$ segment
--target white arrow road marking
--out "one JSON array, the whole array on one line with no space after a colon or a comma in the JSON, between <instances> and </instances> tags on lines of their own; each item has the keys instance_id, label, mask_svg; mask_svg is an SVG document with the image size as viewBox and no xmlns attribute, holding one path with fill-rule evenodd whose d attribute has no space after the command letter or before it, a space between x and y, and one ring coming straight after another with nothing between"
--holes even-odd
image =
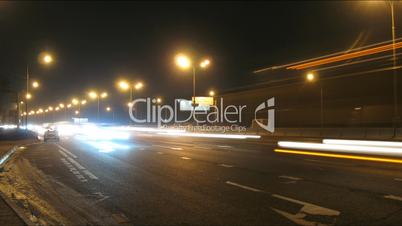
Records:
<instances>
[{"instance_id":1,"label":"white arrow road marking","mask_svg":"<svg viewBox=\"0 0 402 226\"><path fill-rule=\"evenodd\" d=\"M335 217L339 216L340 212L336 210L334 210L316 205L309 203L297 200L287 197L276 194L272 194L273 197L277 198L298 204L303 206L299 211L298 213L294 214L289 213L275 208L270 208L279 214L287 218L297 224L305 226L311 226L322 225L322 226L326 225L326 224L318 222L310 221L305 220L304 218L308 215L319 215L324 216ZM336 217L330 225L331 225L335 224L336 220Z\"/></svg>"},{"instance_id":2,"label":"white arrow road marking","mask_svg":"<svg viewBox=\"0 0 402 226\"><path fill-rule=\"evenodd\" d=\"M234 182L228 181L226 181L226 184L234 186L247 190L255 192L262 192L262 190L255 188L244 185L239 184Z\"/></svg>"},{"instance_id":3,"label":"white arrow road marking","mask_svg":"<svg viewBox=\"0 0 402 226\"><path fill-rule=\"evenodd\" d=\"M400 201L402 201L402 197L398 196L391 195L387 195L385 196L384 197L384 198L389 199Z\"/></svg>"},{"instance_id":4,"label":"white arrow road marking","mask_svg":"<svg viewBox=\"0 0 402 226\"><path fill-rule=\"evenodd\" d=\"M71 156L71 157L76 158L78 157L72 153L68 150L61 146L62 145L57 144L58 147L63 151Z\"/></svg>"}]
</instances>

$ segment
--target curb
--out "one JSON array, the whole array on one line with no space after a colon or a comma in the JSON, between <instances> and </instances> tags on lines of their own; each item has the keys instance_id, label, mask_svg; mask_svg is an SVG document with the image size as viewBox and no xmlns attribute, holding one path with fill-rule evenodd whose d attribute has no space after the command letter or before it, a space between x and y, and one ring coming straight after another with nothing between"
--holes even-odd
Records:
<instances>
[{"instance_id":1,"label":"curb","mask_svg":"<svg viewBox=\"0 0 402 226\"><path fill-rule=\"evenodd\" d=\"M35 226L36 224L31 221L30 220L25 214L21 208L16 205L13 201L4 194L1 191L0 193L0 198L4 200L7 205L12 209L19 219L20 218L25 224L26 225L31 226ZM19 146L17 145L16 145L8 151L2 156L0 156L0 172L2 172L5 164L16 151Z\"/></svg>"}]
</instances>

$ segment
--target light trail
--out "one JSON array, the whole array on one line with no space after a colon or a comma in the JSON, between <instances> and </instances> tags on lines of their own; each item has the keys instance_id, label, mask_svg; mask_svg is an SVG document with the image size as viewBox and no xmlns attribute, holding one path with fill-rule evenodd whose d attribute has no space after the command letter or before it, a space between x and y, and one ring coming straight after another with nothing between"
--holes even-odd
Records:
<instances>
[{"instance_id":1,"label":"light trail","mask_svg":"<svg viewBox=\"0 0 402 226\"><path fill-rule=\"evenodd\" d=\"M258 139L262 137L258 135L247 135L229 134L216 134L198 133L185 133L169 132L166 132L162 133L156 133L160 135L175 136L193 137L210 138L217 138L236 139L247 139L249 138L254 139Z\"/></svg>"},{"instance_id":2,"label":"light trail","mask_svg":"<svg viewBox=\"0 0 402 226\"><path fill-rule=\"evenodd\" d=\"M337 144L348 145L367 146L387 147L397 147L402 148L402 142L381 141L377 141L361 140L352 140L334 139L323 139L323 143L326 144Z\"/></svg>"},{"instance_id":3,"label":"light trail","mask_svg":"<svg viewBox=\"0 0 402 226\"><path fill-rule=\"evenodd\" d=\"M370 157L353 155L335 154L325 153L306 151L287 150L283 149L275 149L274 152L281 153L292 154L303 155L318 156L323 157L340 158L347 159L362 160L369 161L382 162L393 163L402 164L402 160L398 159L382 158L374 157Z\"/></svg>"},{"instance_id":4,"label":"light trail","mask_svg":"<svg viewBox=\"0 0 402 226\"><path fill-rule=\"evenodd\" d=\"M402 157L402 149L400 148L383 147L369 146L365 146L334 144L311 143L305 142L298 142L278 141L278 147L295 149L310 150L323 151L332 152L355 153L359 154L380 155L387 156Z\"/></svg>"}]
</instances>

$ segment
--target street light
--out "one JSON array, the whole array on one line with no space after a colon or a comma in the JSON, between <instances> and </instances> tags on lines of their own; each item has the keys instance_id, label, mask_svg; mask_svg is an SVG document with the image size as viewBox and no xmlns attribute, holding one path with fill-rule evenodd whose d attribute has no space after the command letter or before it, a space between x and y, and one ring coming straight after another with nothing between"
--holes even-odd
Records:
<instances>
[{"instance_id":1,"label":"street light","mask_svg":"<svg viewBox=\"0 0 402 226\"><path fill-rule=\"evenodd\" d=\"M73 105L69 104L68 103L67 108L71 108L71 106Z\"/></svg>"},{"instance_id":2,"label":"street light","mask_svg":"<svg viewBox=\"0 0 402 226\"><path fill-rule=\"evenodd\" d=\"M323 88L321 84L320 85L320 121L321 133L322 131L324 122L323 115ZM312 72L308 72L305 77L307 81L307 82L312 83L316 81L316 74Z\"/></svg>"},{"instance_id":3,"label":"street light","mask_svg":"<svg viewBox=\"0 0 402 226\"><path fill-rule=\"evenodd\" d=\"M120 90L125 91L130 90L130 101L133 101L133 89L138 90L142 89L144 85L142 82L131 82L133 83L128 82L125 80L121 80L118 82L118 86Z\"/></svg>"},{"instance_id":4,"label":"street light","mask_svg":"<svg viewBox=\"0 0 402 226\"><path fill-rule=\"evenodd\" d=\"M79 100L75 98L72 99L72 104L75 105L79 104Z\"/></svg>"},{"instance_id":5,"label":"street light","mask_svg":"<svg viewBox=\"0 0 402 226\"><path fill-rule=\"evenodd\" d=\"M81 103L81 105L84 105L88 102L86 100L82 100Z\"/></svg>"},{"instance_id":6,"label":"street light","mask_svg":"<svg viewBox=\"0 0 402 226\"><path fill-rule=\"evenodd\" d=\"M32 84L33 89L34 88L38 88L39 87L39 83L36 81L35 80Z\"/></svg>"},{"instance_id":7,"label":"street light","mask_svg":"<svg viewBox=\"0 0 402 226\"><path fill-rule=\"evenodd\" d=\"M209 92L209 96L214 97L215 95L215 91L211 90Z\"/></svg>"},{"instance_id":8,"label":"street light","mask_svg":"<svg viewBox=\"0 0 402 226\"><path fill-rule=\"evenodd\" d=\"M27 100L31 99L32 97L33 96L29 93L27 93L26 96L26 100ZM27 102L29 101L25 101Z\"/></svg>"},{"instance_id":9,"label":"street light","mask_svg":"<svg viewBox=\"0 0 402 226\"><path fill-rule=\"evenodd\" d=\"M177 66L182 69L185 70L192 68L193 74L193 93L192 104L194 108L194 110L197 105L195 101L196 93L196 68L189 57L184 54L181 53L176 55L175 60ZM205 69L209 67L211 63L212 62L208 59L204 59L200 61L199 65L201 69Z\"/></svg>"},{"instance_id":10,"label":"street light","mask_svg":"<svg viewBox=\"0 0 402 226\"><path fill-rule=\"evenodd\" d=\"M26 98L27 100L31 99L31 94L29 93L30 79L29 67L29 63L27 63L26 66L26 91L25 89L26 94ZM53 57L48 53L41 53L39 56L39 61L44 64L47 65L52 63L53 61ZM28 101L25 101L25 111L28 112ZM25 128L27 128L28 122L28 117L25 117ZM36 88L40 85L37 82L35 86L35 82L32 84L33 88ZM28 96L29 94L29 98Z\"/></svg>"},{"instance_id":11,"label":"street light","mask_svg":"<svg viewBox=\"0 0 402 226\"><path fill-rule=\"evenodd\" d=\"M108 97L108 93L107 92L103 92L100 94L98 94L98 93L94 91L90 91L88 94L88 96L92 99L97 99L97 120L99 123L100 107L100 99L104 99L104 98Z\"/></svg>"}]
</instances>

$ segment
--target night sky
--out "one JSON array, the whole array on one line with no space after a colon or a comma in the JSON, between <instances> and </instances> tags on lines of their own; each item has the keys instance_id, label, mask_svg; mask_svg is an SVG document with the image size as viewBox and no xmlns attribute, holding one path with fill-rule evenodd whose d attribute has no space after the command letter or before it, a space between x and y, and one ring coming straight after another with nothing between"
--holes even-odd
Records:
<instances>
[{"instance_id":1,"label":"night sky","mask_svg":"<svg viewBox=\"0 0 402 226\"><path fill-rule=\"evenodd\" d=\"M249 83L255 83L267 78L252 74L253 70L268 66L288 63L348 49L360 37L356 46L390 40L390 11L385 3L352 2L256 2L196 2L150 2L146 3L130 2L0 2L0 77L11 78L15 87L21 86L24 81L20 79L25 73L26 63L30 65L32 76L40 80L43 84L33 100L38 107L69 100L73 97L82 97L90 89L107 90L116 102L124 102L124 95L115 89L116 78L141 79L146 85L140 96L187 97L191 96L191 77L189 72L183 72L175 68L173 58L177 52L188 52L196 59L206 56L212 58L212 66L206 71L200 71L197 75L197 95L205 95L210 88L223 91ZM38 64L37 57L41 51L48 51L55 55L56 63L46 68ZM402 11L400 3L396 10L396 22L400 21L398 13ZM401 29L397 28L397 35L401 33Z\"/></svg>"}]
</instances>

